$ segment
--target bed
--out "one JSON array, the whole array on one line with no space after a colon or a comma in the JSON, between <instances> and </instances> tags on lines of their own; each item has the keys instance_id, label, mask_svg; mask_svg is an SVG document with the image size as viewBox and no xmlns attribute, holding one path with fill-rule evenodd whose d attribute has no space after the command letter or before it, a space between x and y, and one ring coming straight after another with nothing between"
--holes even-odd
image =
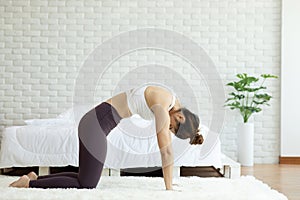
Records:
<instances>
[{"instance_id":1,"label":"bed","mask_svg":"<svg viewBox=\"0 0 300 200\"><path fill-rule=\"evenodd\" d=\"M69 165L78 166L78 146L77 125L72 114L72 110L69 110L53 119L40 119L26 120L26 126L14 126L6 128L1 134L0 159L0 168L37 166L40 166L40 174L47 174L49 167L65 166ZM141 118L136 114L130 118L122 120L118 126L111 132L107 138L107 155L104 167L104 174L109 175L120 175L120 169L128 168L146 167L157 167L161 166L160 154L157 143L154 121L148 121ZM227 177L234 178L239 176L240 165L221 153L221 145L218 138L210 149L203 153L203 145L189 145L188 140L181 140L173 135L172 140L174 155L174 176L180 176L180 167L185 166L213 166L219 169ZM201 125L201 131L205 139L209 130L207 127Z\"/></svg>"}]
</instances>

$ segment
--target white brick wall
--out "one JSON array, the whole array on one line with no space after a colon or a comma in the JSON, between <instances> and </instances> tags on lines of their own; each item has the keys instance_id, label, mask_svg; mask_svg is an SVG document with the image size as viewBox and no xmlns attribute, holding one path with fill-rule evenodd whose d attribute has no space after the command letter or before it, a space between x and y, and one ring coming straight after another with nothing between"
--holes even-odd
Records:
<instances>
[{"instance_id":1,"label":"white brick wall","mask_svg":"<svg viewBox=\"0 0 300 200\"><path fill-rule=\"evenodd\" d=\"M78 1L74 0L61 1L57 0L14 0L10 1L0 0L0 127L23 124L23 119L53 117L71 106L75 79L80 68L87 57L97 45L122 32L147 27L163 28L181 33L192 39L204 48L213 60L223 80L224 84L233 79L235 74L239 72L246 72L254 74L267 73L280 74L280 46L281 0L167 0L163 1L155 0L124 0L120 1L110 0L97 1L93 0ZM204 123L209 123L210 105L211 100L202 78L197 76L190 66L180 58L166 53L152 50L145 50L131 53L122 57L113 63L100 82L95 93L95 100L100 101L110 96L115 87L115 83L124 78L124 74L137 67L151 63L172 67L174 71L181 73L191 86L199 83L204 86L197 89L199 107ZM274 163L278 161L279 149L279 95L280 81L274 81L268 85L273 96L272 105L254 117L255 127L255 163ZM221 135L223 152L236 159L236 121L242 121L238 113L226 110L226 120ZM142 76L147 70L143 72L136 71L137 75L136 83L142 80ZM196 105L189 105L193 100L185 99L188 108ZM179 88L179 93L184 91Z\"/></svg>"}]
</instances>

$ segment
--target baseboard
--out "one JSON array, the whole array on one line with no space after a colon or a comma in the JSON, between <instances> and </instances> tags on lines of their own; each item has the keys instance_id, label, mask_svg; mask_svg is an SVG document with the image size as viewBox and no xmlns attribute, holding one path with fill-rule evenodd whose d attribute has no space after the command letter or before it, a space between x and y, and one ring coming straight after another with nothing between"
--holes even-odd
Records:
<instances>
[{"instance_id":1,"label":"baseboard","mask_svg":"<svg viewBox=\"0 0 300 200\"><path fill-rule=\"evenodd\" d=\"M279 160L279 164L300 164L300 157L281 157L280 155Z\"/></svg>"}]
</instances>

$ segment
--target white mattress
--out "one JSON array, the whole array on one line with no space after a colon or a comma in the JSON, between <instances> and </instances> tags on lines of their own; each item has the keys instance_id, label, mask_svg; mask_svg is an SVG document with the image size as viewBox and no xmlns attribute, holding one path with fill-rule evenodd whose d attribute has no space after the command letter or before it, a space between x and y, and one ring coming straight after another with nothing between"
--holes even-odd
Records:
<instances>
[{"instance_id":1,"label":"white mattress","mask_svg":"<svg viewBox=\"0 0 300 200\"><path fill-rule=\"evenodd\" d=\"M75 129L71 126L33 126L29 125L27 126L15 126L4 129L2 135L0 155L0 168L12 167L41 166L64 166L69 165L78 166L78 140L76 137Z\"/></svg>"},{"instance_id":2,"label":"white mattress","mask_svg":"<svg viewBox=\"0 0 300 200\"><path fill-rule=\"evenodd\" d=\"M15 126L4 129L2 133L0 156L0 168L35 166L64 166L69 165L78 166L78 146L77 125L63 121L60 123L58 119L53 120L38 120L28 121L32 125L20 126ZM144 120L136 116L122 120L120 124L108 135L108 150L105 163L105 167L118 169L122 168L162 166L153 122ZM181 140L173 136L174 166L210 166L221 167L221 157L220 142L218 138L213 146L207 150L203 153L203 145L189 145L188 140Z\"/></svg>"}]
</instances>

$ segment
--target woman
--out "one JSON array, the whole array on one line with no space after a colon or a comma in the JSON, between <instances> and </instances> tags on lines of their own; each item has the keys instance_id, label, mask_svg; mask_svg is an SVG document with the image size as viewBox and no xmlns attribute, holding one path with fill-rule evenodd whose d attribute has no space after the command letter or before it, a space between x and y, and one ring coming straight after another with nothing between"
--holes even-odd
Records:
<instances>
[{"instance_id":1,"label":"woman","mask_svg":"<svg viewBox=\"0 0 300 200\"><path fill-rule=\"evenodd\" d=\"M96 188L101 175L106 155L106 137L114 127L115 128L122 118L127 118L134 114L138 114L145 119L151 119L155 120L158 143L161 155L163 175L166 189L172 191L172 183L173 155L170 131L178 137L182 139L190 138L190 144L202 144L204 138L199 133L199 118L188 110L183 108L173 92L165 86L152 84L152 85L147 84L126 92L121 93L111 98L92 109L81 118L78 128L79 142L79 173L66 172L42 176L38 176L33 172L23 176L16 181L10 184L11 187L53 188Z\"/></svg>"}]
</instances>

